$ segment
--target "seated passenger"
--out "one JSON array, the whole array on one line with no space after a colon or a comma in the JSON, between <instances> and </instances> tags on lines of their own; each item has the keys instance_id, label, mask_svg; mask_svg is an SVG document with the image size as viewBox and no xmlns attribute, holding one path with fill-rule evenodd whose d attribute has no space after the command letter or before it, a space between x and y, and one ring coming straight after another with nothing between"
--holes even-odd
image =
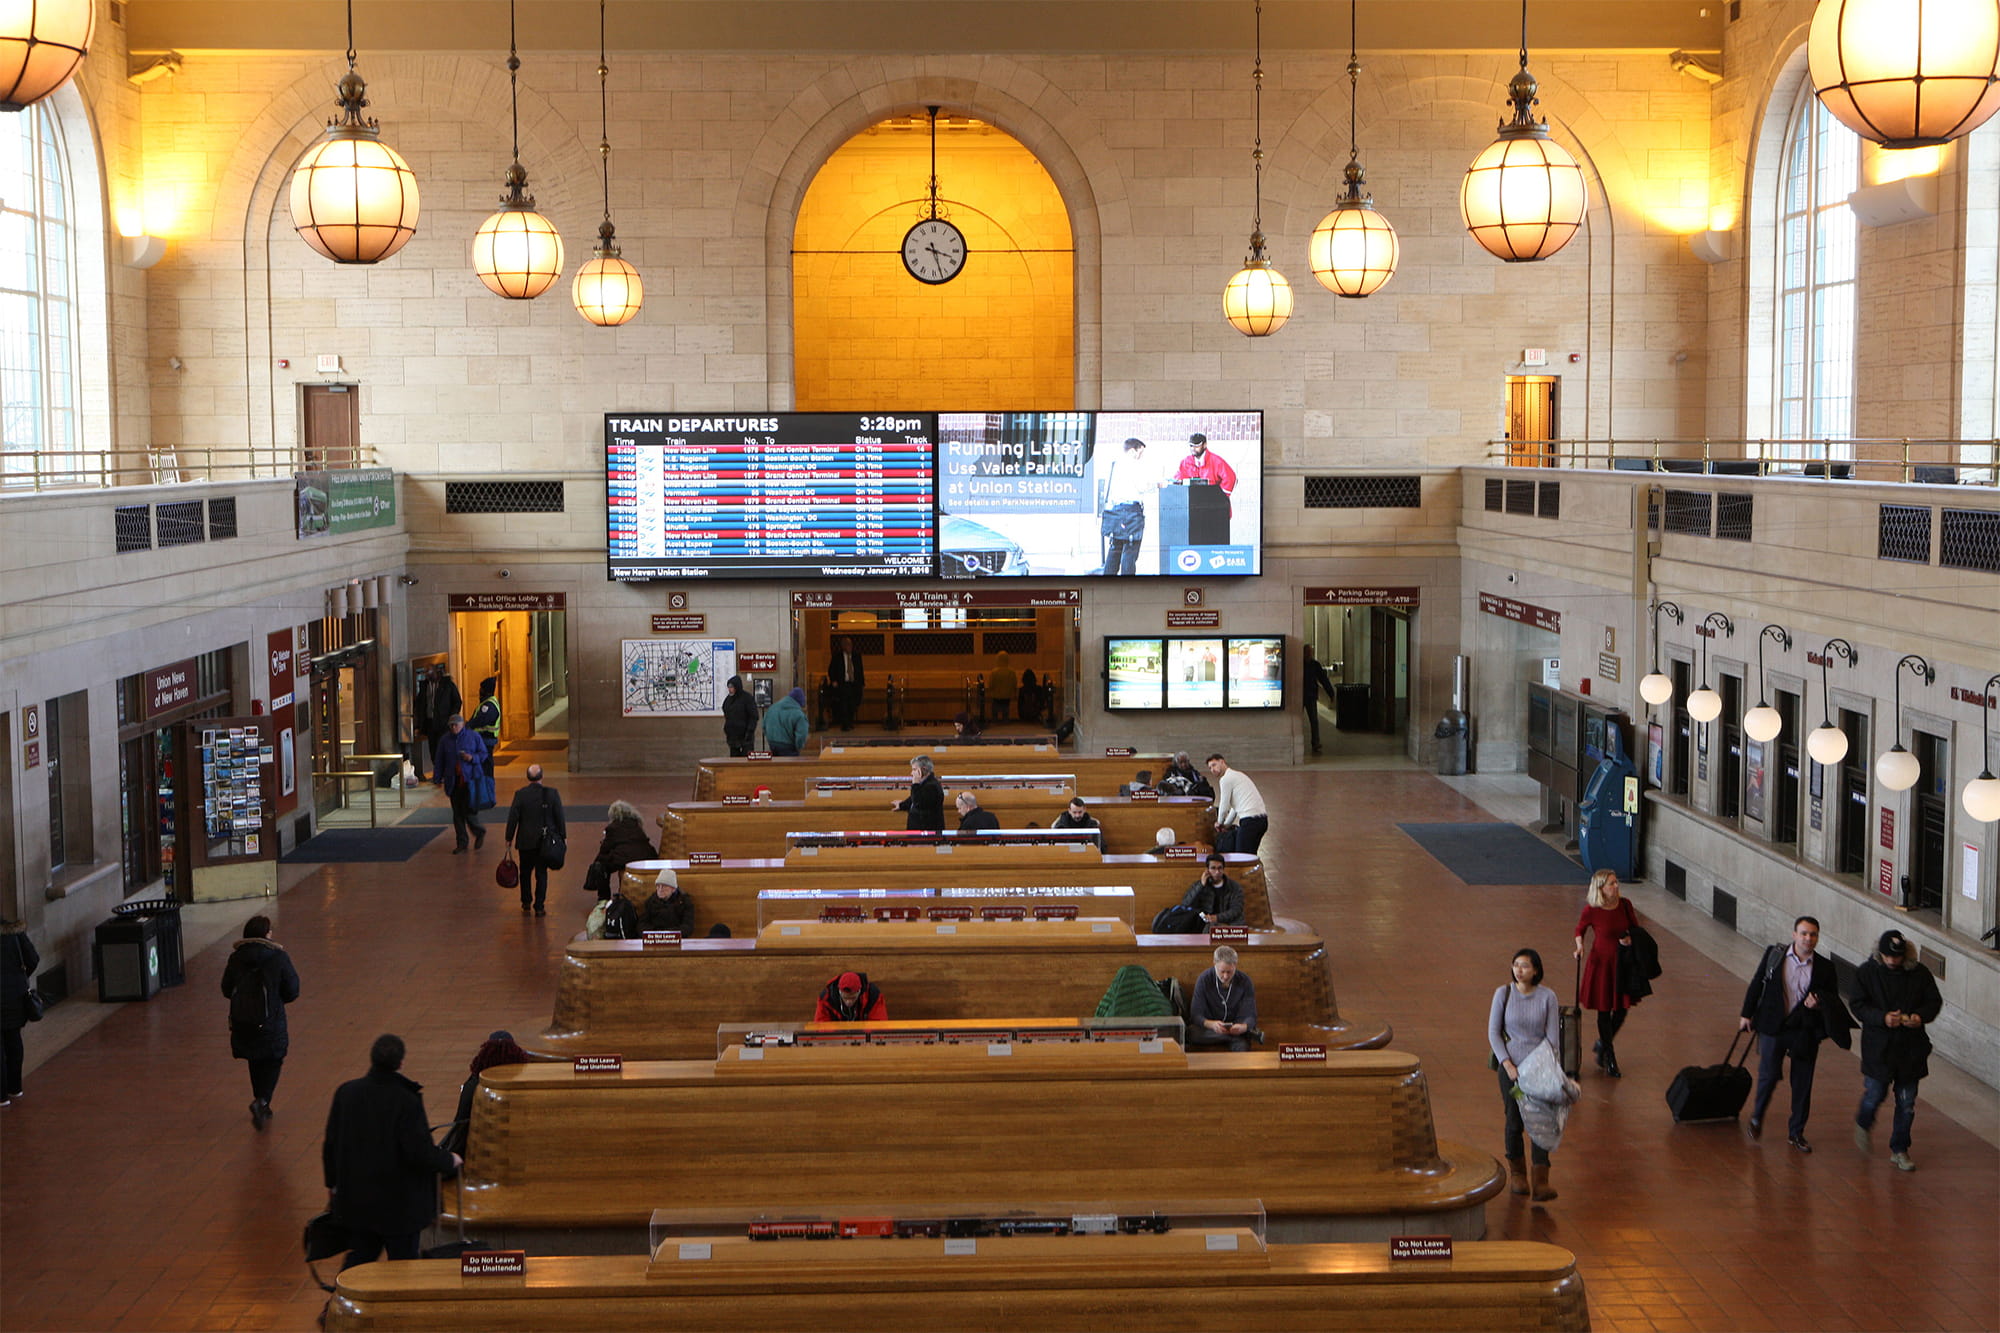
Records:
<instances>
[{"instance_id":1,"label":"seated passenger","mask_svg":"<svg viewBox=\"0 0 2000 1333\"><path fill-rule=\"evenodd\" d=\"M970 738L979 736L981 730L978 720L967 711L962 710L953 717L954 736L961 738Z\"/></svg>"},{"instance_id":2,"label":"seated passenger","mask_svg":"<svg viewBox=\"0 0 2000 1333\"><path fill-rule=\"evenodd\" d=\"M1226 945L1215 948L1213 965L1198 977L1190 1003L1187 1030L1188 1050L1209 1050L1250 1051L1253 1042L1263 1041L1263 1034L1258 1030L1254 989L1248 975L1238 970L1238 952Z\"/></svg>"},{"instance_id":3,"label":"seated passenger","mask_svg":"<svg viewBox=\"0 0 2000 1333\"><path fill-rule=\"evenodd\" d=\"M1193 910L1207 925L1245 925L1244 891L1241 886L1226 875L1224 855L1212 851L1207 857L1203 873L1190 889L1179 905Z\"/></svg>"},{"instance_id":4,"label":"seated passenger","mask_svg":"<svg viewBox=\"0 0 2000 1333\"><path fill-rule=\"evenodd\" d=\"M959 818L958 833L976 834L983 830L998 829L1000 825L998 818L994 813L979 806L976 795L972 791L966 790L959 793L954 800Z\"/></svg>"},{"instance_id":5,"label":"seated passenger","mask_svg":"<svg viewBox=\"0 0 2000 1333\"><path fill-rule=\"evenodd\" d=\"M1080 797L1073 797L1064 812L1058 815L1051 823L1051 829L1083 829L1100 830L1099 821L1088 813L1084 800ZM1102 848L1101 830L1096 842Z\"/></svg>"},{"instance_id":6,"label":"seated passenger","mask_svg":"<svg viewBox=\"0 0 2000 1333\"><path fill-rule=\"evenodd\" d=\"M494 1030L471 1059L470 1075L462 1084L453 1123L442 1141L441 1146L462 1156L468 1152L469 1130L473 1099L483 1070L497 1066L529 1063L530 1057L514 1040L508 1030Z\"/></svg>"},{"instance_id":7,"label":"seated passenger","mask_svg":"<svg viewBox=\"0 0 2000 1333\"><path fill-rule=\"evenodd\" d=\"M679 889L677 874L672 868L660 870L655 882L655 892L637 913L638 931L674 931L687 935L694 911L691 899Z\"/></svg>"},{"instance_id":8,"label":"seated passenger","mask_svg":"<svg viewBox=\"0 0 2000 1333\"><path fill-rule=\"evenodd\" d=\"M1170 849L1180 845L1174 830L1170 827L1164 826L1156 830L1155 835L1156 842L1148 851L1148 855L1159 855Z\"/></svg>"},{"instance_id":9,"label":"seated passenger","mask_svg":"<svg viewBox=\"0 0 2000 1333\"><path fill-rule=\"evenodd\" d=\"M594 892L600 900L608 899L619 891L618 876L632 861L656 859L658 852L644 830L639 810L628 802L616 800L608 808L608 818L597 853L586 873L584 887Z\"/></svg>"},{"instance_id":10,"label":"seated passenger","mask_svg":"<svg viewBox=\"0 0 2000 1333\"><path fill-rule=\"evenodd\" d=\"M1159 790L1163 796L1196 796L1213 799L1214 792L1207 776L1193 764L1187 752L1178 751L1159 780Z\"/></svg>"},{"instance_id":11,"label":"seated passenger","mask_svg":"<svg viewBox=\"0 0 2000 1333\"><path fill-rule=\"evenodd\" d=\"M888 1018L885 1002L879 987L869 982L866 975L849 971L841 974L827 984L817 999L814 1022L849 1022L882 1021Z\"/></svg>"}]
</instances>

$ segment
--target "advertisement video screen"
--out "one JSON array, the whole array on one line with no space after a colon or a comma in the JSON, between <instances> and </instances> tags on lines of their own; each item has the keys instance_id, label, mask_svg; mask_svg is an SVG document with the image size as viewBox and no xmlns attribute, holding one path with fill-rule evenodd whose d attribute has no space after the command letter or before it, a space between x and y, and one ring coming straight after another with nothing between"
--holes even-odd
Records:
<instances>
[{"instance_id":1,"label":"advertisement video screen","mask_svg":"<svg viewBox=\"0 0 2000 1333\"><path fill-rule=\"evenodd\" d=\"M1262 476L1262 413L1257 411L1149 412L1145 411L940 413L937 419L940 578L1247 575L1261 574Z\"/></svg>"},{"instance_id":2,"label":"advertisement video screen","mask_svg":"<svg viewBox=\"0 0 2000 1333\"><path fill-rule=\"evenodd\" d=\"M1268 710L1284 708L1284 637L1274 636L1105 638L1106 707L1113 711L1176 709L1205 710Z\"/></svg>"},{"instance_id":3,"label":"advertisement video screen","mask_svg":"<svg viewBox=\"0 0 2000 1333\"><path fill-rule=\"evenodd\" d=\"M930 414L791 413L708 417L615 412L605 416L608 574L613 581L726 577L933 576L936 568L934 415Z\"/></svg>"}]
</instances>

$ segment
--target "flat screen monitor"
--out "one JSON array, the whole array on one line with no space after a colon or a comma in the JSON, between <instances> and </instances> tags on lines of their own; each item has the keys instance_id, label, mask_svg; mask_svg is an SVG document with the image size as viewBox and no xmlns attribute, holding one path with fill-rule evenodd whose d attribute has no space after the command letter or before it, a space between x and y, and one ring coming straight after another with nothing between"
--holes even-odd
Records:
<instances>
[{"instance_id":1,"label":"flat screen monitor","mask_svg":"<svg viewBox=\"0 0 2000 1333\"><path fill-rule=\"evenodd\" d=\"M1261 574L1262 476L1262 414L1258 411L948 412L938 415L939 575L945 579L1003 577L1172 577Z\"/></svg>"},{"instance_id":2,"label":"flat screen monitor","mask_svg":"<svg viewBox=\"0 0 2000 1333\"><path fill-rule=\"evenodd\" d=\"M1284 637L1276 636L1221 636L1110 638L1105 639L1106 707L1112 711L1176 709L1201 710L1272 710L1284 708Z\"/></svg>"},{"instance_id":3,"label":"flat screen monitor","mask_svg":"<svg viewBox=\"0 0 2000 1333\"><path fill-rule=\"evenodd\" d=\"M703 578L795 578L875 575L933 577L936 565L934 414L786 413L724 417L612 412L605 417L608 573L613 581Z\"/></svg>"}]
</instances>

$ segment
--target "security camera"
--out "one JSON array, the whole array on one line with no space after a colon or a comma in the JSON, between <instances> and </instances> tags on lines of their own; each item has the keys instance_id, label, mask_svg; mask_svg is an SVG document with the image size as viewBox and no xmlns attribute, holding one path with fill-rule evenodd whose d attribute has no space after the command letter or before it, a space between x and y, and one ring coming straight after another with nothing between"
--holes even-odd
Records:
<instances>
[{"instance_id":1,"label":"security camera","mask_svg":"<svg viewBox=\"0 0 2000 1333\"><path fill-rule=\"evenodd\" d=\"M498 577L503 580L511 578L511 569L503 568L498 571Z\"/></svg>"},{"instance_id":2,"label":"security camera","mask_svg":"<svg viewBox=\"0 0 2000 1333\"><path fill-rule=\"evenodd\" d=\"M398 582L405 587L417 585L420 581L418 577L408 574L398 575Z\"/></svg>"},{"instance_id":3,"label":"security camera","mask_svg":"<svg viewBox=\"0 0 2000 1333\"><path fill-rule=\"evenodd\" d=\"M1518 582L1518 575L1514 573L1509 573L1506 577L1506 581L1510 584ZM506 576L504 570L502 577Z\"/></svg>"}]
</instances>

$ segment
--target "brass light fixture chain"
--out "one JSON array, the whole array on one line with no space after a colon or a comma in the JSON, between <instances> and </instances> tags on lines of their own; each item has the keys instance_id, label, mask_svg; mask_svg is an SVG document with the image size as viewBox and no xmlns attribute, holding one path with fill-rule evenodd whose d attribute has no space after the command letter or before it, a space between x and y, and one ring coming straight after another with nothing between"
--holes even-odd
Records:
<instances>
[{"instance_id":1,"label":"brass light fixture chain","mask_svg":"<svg viewBox=\"0 0 2000 1333\"><path fill-rule=\"evenodd\" d=\"M520 158L518 143L518 74L519 62L517 53L515 0L509 0L510 32L510 54L508 64L510 75L510 93L512 128L513 160L517 166Z\"/></svg>"},{"instance_id":2,"label":"brass light fixture chain","mask_svg":"<svg viewBox=\"0 0 2000 1333\"><path fill-rule=\"evenodd\" d=\"M601 138L599 148L601 161L603 185L603 214L605 222L609 223L609 159L611 148L608 137L608 72L606 34L606 0L600 0L600 59L597 71L600 81Z\"/></svg>"},{"instance_id":3,"label":"brass light fixture chain","mask_svg":"<svg viewBox=\"0 0 2000 1333\"><path fill-rule=\"evenodd\" d=\"M353 38L353 0L347 0L346 11L347 37L346 57L350 72L355 71L357 55Z\"/></svg>"},{"instance_id":4,"label":"brass light fixture chain","mask_svg":"<svg viewBox=\"0 0 2000 1333\"><path fill-rule=\"evenodd\" d=\"M1358 99L1358 77L1361 67L1358 57L1358 0L1350 0L1350 60L1347 67L1350 83L1350 162L1358 161L1357 103Z\"/></svg>"},{"instance_id":5,"label":"brass light fixture chain","mask_svg":"<svg viewBox=\"0 0 2000 1333\"><path fill-rule=\"evenodd\" d=\"M1255 8L1255 61L1253 69L1254 101L1254 142L1253 146L1254 190L1253 234L1251 241L1253 259L1262 259L1264 254L1264 238L1261 228L1261 178L1265 153L1261 145L1261 100L1264 76L1261 57L1261 29L1262 1L1257 0Z\"/></svg>"},{"instance_id":6,"label":"brass light fixture chain","mask_svg":"<svg viewBox=\"0 0 2000 1333\"><path fill-rule=\"evenodd\" d=\"M928 183L928 217L935 218L939 217L939 178L937 172L937 117L940 110L939 106L933 105L928 107L930 138L930 173Z\"/></svg>"}]
</instances>

